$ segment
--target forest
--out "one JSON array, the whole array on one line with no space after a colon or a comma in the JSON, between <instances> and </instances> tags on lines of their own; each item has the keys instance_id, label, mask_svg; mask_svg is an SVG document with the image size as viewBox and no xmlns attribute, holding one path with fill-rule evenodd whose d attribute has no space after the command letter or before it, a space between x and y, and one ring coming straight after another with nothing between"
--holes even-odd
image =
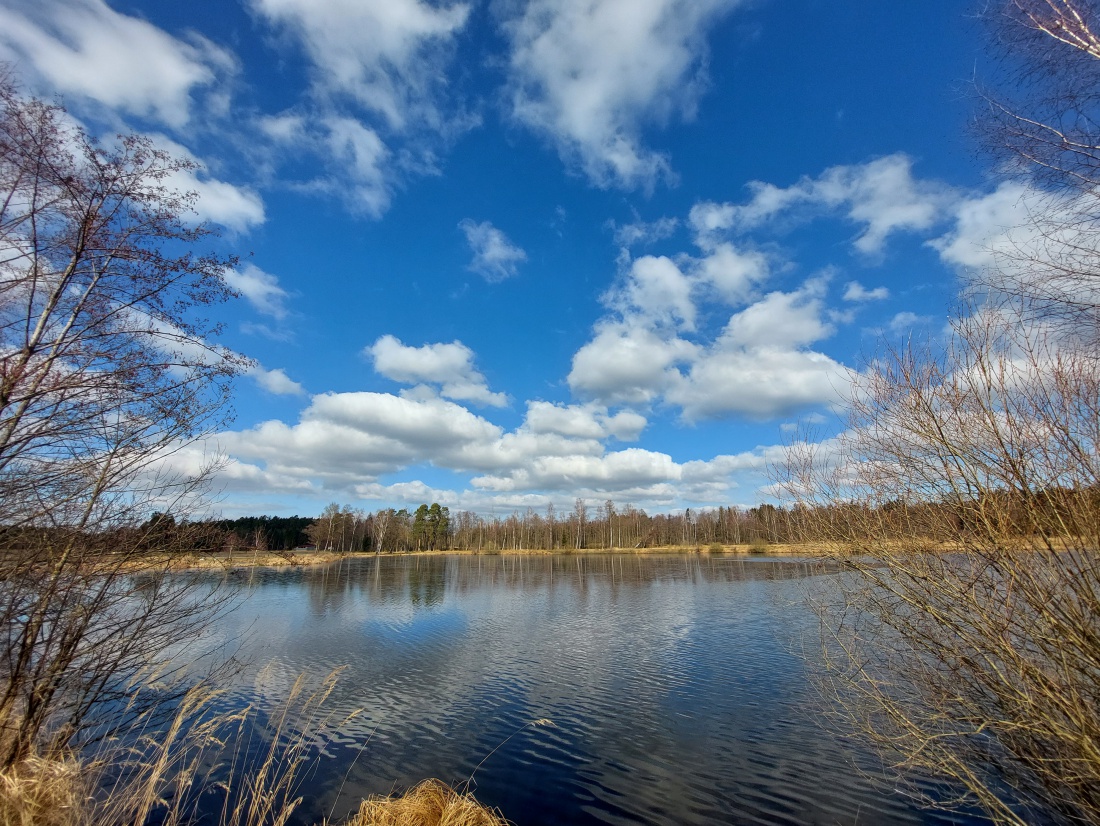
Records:
<instances>
[{"instance_id":1,"label":"forest","mask_svg":"<svg viewBox=\"0 0 1100 826\"><path fill-rule=\"evenodd\" d=\"M1027 494L990 490L978 498L924 502L894 498L875 505L846 502L781 506L766 503L747 508L732 506L651 515L631 505L617 506L611 499L592 506L578 497L572 510L558 512L555 506L487 517L465 509L453 514L447 506L422 504L415 510L389 508L369 512L332 502L318 518L263 516L209 523L223 545L256 550L291 550L308 546L339 553L368 552L392 553L454 550L484 552L536 550L559 551L665 548L694 549L736 545L760 551L771 545L804 544L808 551L829 542L901 542L937 545L965 546L968 538L994 534L1006 541L1034 541L1048 534L1087 533L1092 527L1081 521L1100 507L1100 490L1050 489Z\"/></svg>"},{"instance_id":2,"label":"forest","mask_svg":"<svg viewBox=\"0 0 1100 826\"><path fill-rule=\"evenodd\" d=\"M453 514L447 506L422 504L414 510L389 508L371 512L331 503L318 518L259 516L213 522L212 526L226 532L224 542L259 550L289 550L306 545L337 553L368 552L394 553L431 550L506 551L533 550L562 551L724 545L765 545L792 541L791 516L784 508L769 504L743 509L735 506L652 515L631 505L618 506L610 500L593 505L577 498L572 510L559 512L552 504L540 512L532 508L503 515L483 515L464 509Z\"/></svg>"}]
</instances>

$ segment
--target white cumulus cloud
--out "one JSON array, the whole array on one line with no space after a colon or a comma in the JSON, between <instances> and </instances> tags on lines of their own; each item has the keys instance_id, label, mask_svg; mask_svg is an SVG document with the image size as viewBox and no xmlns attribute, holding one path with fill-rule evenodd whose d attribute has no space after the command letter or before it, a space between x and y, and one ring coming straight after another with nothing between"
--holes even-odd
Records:
<instances>
[{"instance_id":1,"label":"white cumulus cloud","mask_svg":"<svg viewBox=\"0 0 1100 826\"><path fill-rule=\"evenodd\" d=\"M345 95L382 117L391 129L403 130L411 120L433 122L437 117L435 97L445 71L449 45L468 20L469 5L461 3L440 4L409 0L252 0L252 8L260 15L289 33L300 42L317 70L315 82L320 89L333 96Z\"/></svg>"},{"instance_id":2,"label":"white cumulus cloud","mask_svg":"<svg viewBox=\"0 0 1100 826\"><path fill-rule=\"evenodd\" d=\"M638 220L631 223L619 225L611 221L610 225L613 230L615 243L626 248L654 243L669 237L675 232L679 225L679 221L674 218L665 217L649 222Z\"/></svg>"},{"instance_id":3,"label":"white cumulus cloud","mask_svg":"<svg viewBox=\"0 0 1100 826\"><path fill-rule=\"evenodd\" d=\"M470 3L412 0L246 0L254 15L278 32L282 44L301 49L312 79L309 95L282 112L256 117L255 126L268 141L270 157L300 171L302 154L312 155L324 171L298 185L298 189L338 197L350 211L378 219L388 210L394 194L410 176L438 174L438 154L456 135L480 122L477 113L468 111L461 94L450 88L451 66L457 38L467 25Z\"/></svg>"},{"instance_id":4,"label":"white cumulus cloud","mask_svg":"<svg viewBox=\"0 0 1100 826\"><path fill-rule=\"evenodd\" d=\"M549 137L565 161L600 186L648 187L671 174L668 159L643 145L641 134L645 123L662 123L674 116L690 118L702 90L706 51L705 36L709 27L723 14L738 4L739 0L532 0L505 27L511 41L510 94L513 115L521 122Z\"/></svg>"},{"instance_id":5,"label":"white cumulus cloud","mask_svg":"<svg viewBox=\"0 0 1100 826\"><path fill-rule=\"evenodd\" d=\"M693 262L692 273L698 284L709 286L719 299L726 304L733 306L747 301L758 287L768 279L772 271L772 263L768 256L759 251L737 247L733 243L724 242L707 249L705 255Z\"/></svg>"},{"instance_id":6,"label":"white cumulus cloud","mask_svg":"<svg viewBox=\"0 0 1100 826\"><path fill-rule=\"evenodd\" d=\"M350 117L331 116L323 119L324 136L322 140L332 158L340 163L343 174L328 181L327 185L342 194L350 207L378 219L388 208L391 200L390 169L388 165L390 151L375 130Z\"/></svg>"},{"instance_id":7,"label":"white cumulus cloud","mask_svg":"<svg viewBox=\"0 0 1100 826\"><path fill-rule=\"evenodd\" d=\"M731 317L719 340L723 347L777 346L789 348L810 344L828 337L834 332L833 327L822 319L825 282L814 278L795 292L772 292Z\"/></svg>"},{"instance_id":8,"label":"white cumulus cloud","mask_svg":"<svg viewBox=\"0 0 1100 826\"><path fill-rule=\"evenodd\" d=\"M845 367L812 347L835 333L835 323L848 320L826 306L828 274L810 278L797 290L759 293L773 270L770 256L707 237L700 242L702 257L641 257L629 263L603 301L614 312L595 324L593 337L575 353L568 382L575 395L599 404L645 406L662 403L678 407L684 420L742 417L765 420L836 403L847 381ZM724 226L724 212L707 207L694 210L690 221L700 232ZM711 332L713 321L725 313L728 320L720 332ZM705 308L707 325L697 323Z\"/></svg>"},{"instance_id":9,"label":"white cumulus cloud","mask_svg":"<svg viewBox=\"0 0 1100 826\"><path fill-rule=\"evenodd\" d=\"M788 416L814 406L840 402L847 384L845 368L827 355L811 350L765 345L729 349L719 346L712 349L691 365L690 371L666 393L668 401L679 406L687 420L716 419L737 415L757 420L766 420Z\"/></svg>"},{"instance_id":10,"label":"white cumulus cloud","mask_svg":"<svg viewBox=\"0 0 1100 826\"><path fill-rule=\"evenodd\" d=\"M845 301L854 302L863 302L877 300L884 300L890 298L890 293L889 289L883 286L877 287L869 290L857 281L847 282L843 298Z\"/></svg>"},{"instance_id":11,"label":"white cumulus cloud","mask_svg":"<svg viewBox=\"0 0 1100 826\"><path fill-rule=\"evenodd\" d=\"M666 337L644 327L612 322L598 325L595 336L574 355L567 381L574 393L607 404L647 404L655 400L666 390L677 375L675 365L691 360L696 356L697 346L677 337Z\"/></svg>"},{"instance_id":12,"label":"white cumulus cloud","mask_svg":"<svg viewBox=\"0 0 1100 826\"><path fill-rule=\"evenodd\" d=\"M636 440L648 422L645 417L633 411L625 410L610 416L606 407L595 405L565 405L539 401L530 401L523 428L537 434L554 433L565 437L585 439L604 439L611 436L623 441Z\"/></svg>"},{"instance_id":13,"label":"white cumulus cloud","mask_svg":"<svg viewBox=\"0 0 1100 826\"><path fill-rule=\"evenodd\" d=\"M983 286L1005 291L1009 294L1039 296L1042 300L1093 307L1100 299L1100 287L1091 275L1096 256L1100 254L1094 196L1090 193L1071 195L1043 192L1008 181L990 193L975 193L956 204L954 226L947 234L929 242L944 262L960 270L964 277L977 279Z\"/></svg>"},{"instance_id":14,"label":"white cumulus cloud","mask_svg":"<svg viewBox=\"0 0 1100 826\"><path fill-rule=\"evenodd\" d=\"M177 159L190 162L194 167L177 171L165 179L165 185L180 192L191 192L195 194L194 217L200 220L219 224L231 230L242 232L252 227L264 223L266 217L263 200L257 193L246 187L242 187L211 177L201 162L184 146L163 135L153 135L149 137L155 145Z\"/></svg>"},{"instance_id":15,"label":"white cumulus cloud","mask_svg":"<svg viewBox=\"0 0 1100 826\"><path fill-rule=\"evenodd\" d=\"M255 364L248 372L261 388L275 395L303 395L305 391L301 384L290 379L282 368L269 370Z\"/></svg>"},{"instance_id":16,"label":"white cumulus cloud","mask_svg":"<svg viewBox=\"0 0 1100 826\"><path fill-rule=\"evenodd\" d=\"M460 342L426 344L420 347L407 346L390 334L381 337L365 351L373 361L374 369L380 374L400 383L438 385L442 396L453 399L470 401L498 407L507 405L507 394L490 392L486 378L474 367L475 353Z\"/></svg>"},{"instance_id":17,"label":"white cumulus cloud","mask_svg":"<svg viewBox=\"0 0 1100 826\"><path fill-rule=\"evenodd\" d=\"M787 188L759 181L750 183L751 199L743 204L702 203L692 210L691 221L703 245L727 230L743 232L758 228L782 218L802 220L818 211L842 211L851 222L863 227L853 246L861 253L873 256L881 253L888 237L898 231L915 232L927 231L946 218L959 196L954 189L941 182L916 178L912 172L912 159L901 152L862 164L831 167L815 178L805 177Z\"/></svg>"},{"instance_id":18,"label":"white cumulus cloud","mask_svg":"<svg viewBox=\"0 0 1100 826\"><path fill-rule=\"evenodd\" d=\"M689 368L672 382L665 396L666 400L679 406L687 420L719 418L736 414L758 420L782 417L815 406L839 402L843 387L847 384L846 371L838 362L808 346L833 335L833 326L824 320L824 279L812 279L795 292L771 292L732 316L720 336L693 360Z\"/></svg>"},{"instance_id":19,"label":"white cumulus cloud","mask_svg":"<svg viewBox=\"0 0 1100 826\"><path fill-rule=\"evenodd\" d=\"M692 295L693 283L670 258L665 257L644 256L633 261L624 282L606 297L605 301L624 316L637 316L652 325L674 327L690 330L695 328L696 308Z\"/></svg>"},{"instance_id":20,"label":"white cumulus cloud","mask_svg":"<svg viewBox=\"0 0 1100 826\"><path fill-rule=\"evenodd\" d=\"M888 330L895 334L903 334L910 333L914 327L929 324L933 319L929 316L924 316L908 311L903 311L894 315L887 325Z\"/></svg>"},{"instance_id":21,"label":"white cumulus cloud","mask_svg":"<svg viewBox=\"0 0 1100 826\"><path fill-rule=\"evenodd\" d=\"M297 490L320 497L340 491L365 499L396 501L438 501L472 509L544 507L548 501L570 502L576 497L639 504L645 507L670 507L680 498L726 504L739 475L760 476L768 450L760 448L737 455L679 463L663 452L635 447L608 451L603 440L636 436L645 425L644 417L626 410L613 414L601 405L570 405L531 401L523 424L509 432L458 404L438 398L416 399L382 393L356 392L315 395L296 423L271 420L248 429L218 434L217 445L231 459L221 480L230 491L262 491L266 479L272 490ZM379 478L425 464L473 476L465 491L440 491L415 479L384 484Z\"/></svg>"}]
</instances>

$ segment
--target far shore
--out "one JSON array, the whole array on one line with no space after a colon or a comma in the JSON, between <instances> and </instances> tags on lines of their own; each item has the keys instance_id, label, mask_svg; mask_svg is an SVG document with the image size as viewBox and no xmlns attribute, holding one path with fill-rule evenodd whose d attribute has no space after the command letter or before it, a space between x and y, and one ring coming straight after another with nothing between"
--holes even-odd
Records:
<instances>
[{"instance_id":1,"label":"far shore","mask_svg":"<svg viewBox=\"0 0 1100 826\"><path fill-rule=\"evenodd\" d=\"M240 549L232 551L175 554L155 552L128 560L126 567L136 570L212 570L241 571L259 568L276 569L318 567L354 559L455 556L540 556L675 555L732 556L749 558L786 557L817 558L843 556L860 551L834 542L821 541L804 543L744 544L715 544L692 546L654 546L638 548L607 547L586 549L452 549L416 550L379 553L372 551L342 553L305 548L283 551L264 551ZM929 542L921 544L921 549L935 553L948 553L962 550L960 543ZM882 550L897 546L895 550L912 551L912 547L890 542L876 544Z\"/></svg>"},{"instance_id":2,"label":"far shore","mask_svg":"<svg viewBox=\"0 0 1100 826\"><path fill-rule=\"evenodd\" d=\"M175 570L233 570L259 568L317 567L351 559L446 556L450 555L481 556L541 556L556 555L579 556L622 555L669 555L686 554L757 557L778 556L820 556L821 545L797 544L774 544L762 545L734 544L699 546L660 546L640 548L549 549L443 549L377 553L372 551L340 553L307 549L298 549L280 552L241 550L215 553L172 555L153 554L146 559L154 567L165 567Z\"/></svg>"}]
</instances>

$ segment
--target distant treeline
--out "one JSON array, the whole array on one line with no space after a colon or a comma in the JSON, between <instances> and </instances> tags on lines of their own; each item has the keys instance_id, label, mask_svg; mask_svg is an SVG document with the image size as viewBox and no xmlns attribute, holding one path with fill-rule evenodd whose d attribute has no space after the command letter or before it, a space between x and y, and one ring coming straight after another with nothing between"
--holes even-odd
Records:
<instances>
[{"instance_id":1,"label":"distant treeline","mask_svg":"<svg viewBox=\"0 0 1100 826\"><path fill-rule=\"evenodd\" d=\"M453 514L446 506L422 504L414 510L381 509L372 513L331 503L319 517L254 516L202 522L177 521L170 515L154 514L139 526L76 535L62 528L0 527L0 547L64 546L68 542L97 545L107 551L116 546L184 553L242 550L288 551L305 546L338 553L361 552L399 553L420 550L473 550L477 551L630 549L656 547L700 548L715 545L756 545L873 539L956 541L994 527L1003 537L1041 535L1040 523L1057 522L1071 535L1087 531L1087 526L1077 525L1079 514L1100 511L1100 490L1090 488L1082 491L1050 490L1028 495L993 493L955 503L888 501L876 506L851 503L786 507L765 504L745 509L732 506L653 515L631 505L619 507L609 500L594 506L579 498L571 511L558 512L553 505L488 518L468 510Z\"/></svg>"},{"instance_id":2,"label":"distant treeline","mask_svg":"<svg viewBox=\"0 0 1100 826\"><path fill-rule=\"evenodd\" d=\"M1036 531L1036 501L1074 531L1072 514L1083 504L1094 510L1100 503L1100 492L1084 491L1051 490L1031 495L1028 502L1015 502L1009 494L988 494L973 500L934 503L893 500L878 505L850 504L783 507L765 503L748 509L731 506L652 515L631 505L618 506L609 500L595 505L578 498L570 511L560 512L552 505L488 517L469 511L453 512L437 503L421 505L413 511L392 508L369 512L333 503L317 518L254 517L219 523L244 546L280 550L307 544L337 552L405 552L419 550L595 550L617 548L682 547L692 548L716 545L752 545L860 539L866 537L950 541L982 528L992 518L1002 522L997 528L1007 536L1032 536Z\"/></svg>"},{"instance_id":3,"label":"distant treeline","mask_svg":"<svg viewBox=\"0 0 1100 826\"><path fill-rule=\"evenodd\" d=\"M551 505L539 512L532 508L506 515L488 517L469 511L453 512L437 503L423 504L414 510L392 508L369 512L333 503L316 520L299 517L252 517L215 523L233 536L240 546L274 550L288 549L306 544L337 552L375 552L396 553L420 550L565 550L772 543L789 541L788 513L782 508L767 504L747 509L723 506L713 510L686 510L679 513L651 515L631 505L620 507L609 501L592 505L578 498L572 510L560 513Z\"/></svg>"},{"instance_id":4,"label":"distant treeline","mask_svg":"<svg viewBox=\"0 0 1100 826\"><path fill-rule=\"evenodd\" d=\"M316 522L316 518L297 516L283 517L262 515L242 517L234 520L220 520L212 524L226 533L228 541L236 540L239 546L264 550L289 550L309 544L308 528Z\"/></svg>"}]
</instances>

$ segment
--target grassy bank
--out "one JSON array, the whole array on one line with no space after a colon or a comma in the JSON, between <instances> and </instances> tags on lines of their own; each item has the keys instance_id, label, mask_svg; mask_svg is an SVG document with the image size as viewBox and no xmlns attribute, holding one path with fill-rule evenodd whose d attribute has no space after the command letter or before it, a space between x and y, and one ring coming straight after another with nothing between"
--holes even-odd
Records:
<instances>
[{"instance_id":1,"label":"grassy bank","mask_svg":"<svg viewBox=\"0 0 1100 826\"><path fill-rule=\"evenodd\" d=\"M110 799L96 799L94 786L101 767L83 765L75 759L47 760L33 758L0 773L0 823L4 826L141 826L150 812L157 820L168 810L163 822L181 824L189 822L187 815L151 787L138 785L119 792L131 796L124 805ZM480 804L471 796L434 779L424 782L402 794L370 797L363 801L358 811L339 824L324 822L317 826L509 826L501 814ZM297 798L271 808L263 807L230 808L223 813L218 826L282 826L293 812ZM245 778L239 782L248 786L257 782L258 778ZM157 798L144 800L133 798L144 794Z\"/></svg>"},{"instance_id":2,"label":"grassy bank","mask_svg":"<svg viewBox=\"0 0 1100 826\"><path fill-rule=\"evenodd\" d=\"M703 554L745 556L816 556L821 554L821 546L812 544L756 544L691 546L657 546L641 548L547 549L466 549L424 550L377 554L373 552L339 553L324 551L251 552L170 555L153 554L144 559L143 566L168 568L174 570L244 570L252 567L279 568L327 565L341 560L383 557L458 555L490 556L507 555L654 555Z\"/></svg>"},{"instance_id":3,"label":"grassy bank","mask_svg":"<svg viewBox=\"0 0 1100 826\"><path fill-rule=\"evenodd\" d=\"M238 551L233 553L184 554L180 555L151 554L134 565L134 569L207 570L243 571L253 568L285 568L328 565L342 560L445 555L493 556L509 555L532 556L668 555L701 554L720 556L759 557L835 557L859 552L859 548L837 542L767 543L758 541L752 543L685 546L679 545L577 549L572 548L542 549L537 548L501 549L491 548L473 549L457 548L376 553L372 552L293 551L279 552ZM876 544L879 550L914 551L945 553L966 551L965 542L908 541L884 540ZM1021 537L1015 544L1020 552L1032 551L1041 546L1039 540L1030 537ZM1056 539L1051 546L1056 550L1068 549L1068 544Z\"/></svg>"},{"instance_id":4,"label":"grassy bank","mask_svg":"<svg viewBox=\"0 0 1100 826\"><path fill-rule=\"evenodd\" d=\"M342 554L325 551L245 551L185 554L152 553L144 557L135 565L136 569L202 570L243 570L254 567L271 568L283 568L310 565L327 565L342 559L354 557L373 557L373 553L362 553Z\"/></svg>"}]
</instances>

